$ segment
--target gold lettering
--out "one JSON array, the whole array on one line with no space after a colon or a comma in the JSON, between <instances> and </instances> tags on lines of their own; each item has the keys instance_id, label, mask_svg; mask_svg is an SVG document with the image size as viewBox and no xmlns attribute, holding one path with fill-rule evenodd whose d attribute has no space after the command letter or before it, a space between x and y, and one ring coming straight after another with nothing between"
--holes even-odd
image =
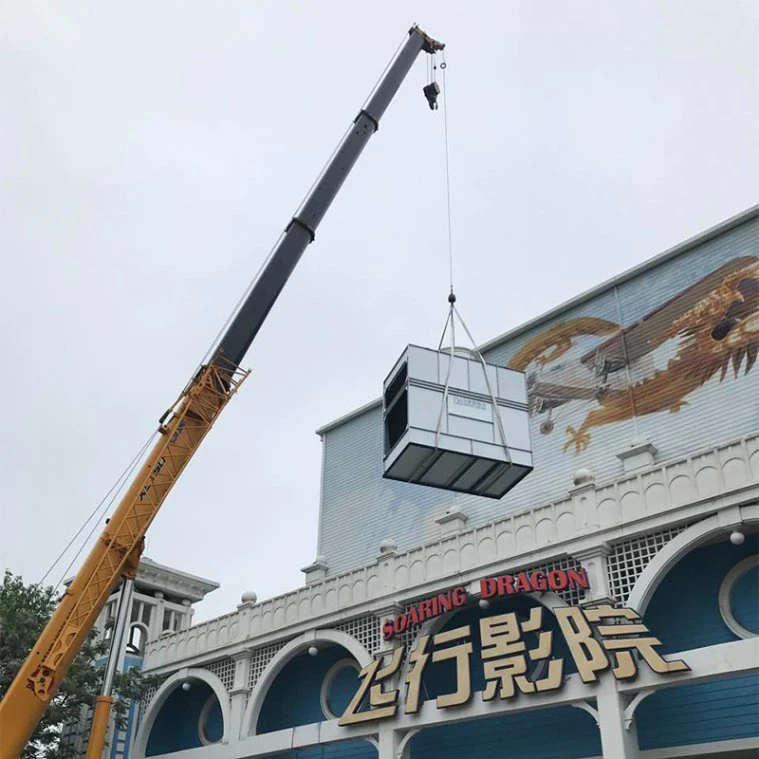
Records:
<instances>
[{"instance_id":1,"label":"gold lettering","mask_svg":"<svg viewBox=\"0 0 759 759\"><path fill-rule=\"evenodd\" d=\"M456 690L452 693L437 696L436 703L439 708L445 708L465 704L471 697L471 681L469 665L469 658L473 649L472 641L434 651L432 655L434 663L451 659L455 659L456 673ZM471 626L467 625L435 635L433 641L435 646L464 639L471 636Z\"/></svg>"}]
</instances>

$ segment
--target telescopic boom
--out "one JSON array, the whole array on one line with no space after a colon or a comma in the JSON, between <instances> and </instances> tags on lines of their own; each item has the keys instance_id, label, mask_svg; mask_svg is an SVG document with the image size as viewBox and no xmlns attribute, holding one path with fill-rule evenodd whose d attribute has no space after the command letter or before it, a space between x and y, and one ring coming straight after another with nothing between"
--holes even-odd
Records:
<instances>
[{"instance_id":1,"label":"telescopic boom","mask_svg":"<svg viewBox=\"0 0 759 759\"><path fill-rule=\"evenodd\" d=\"M43 632L0 703L0 759L18 759L117 583L123 577L134 577L147 530L176 481L225 406L249 373L239 368L243 358L308 244L314 240L316 229L378 125L381 117L421 51L432 54L445 47L414 26L405 42L300 209L295 213L268 263L228 327L208 363L204 364L160 421L158 440L70 586Z\"/></svg>"}]
</instances>

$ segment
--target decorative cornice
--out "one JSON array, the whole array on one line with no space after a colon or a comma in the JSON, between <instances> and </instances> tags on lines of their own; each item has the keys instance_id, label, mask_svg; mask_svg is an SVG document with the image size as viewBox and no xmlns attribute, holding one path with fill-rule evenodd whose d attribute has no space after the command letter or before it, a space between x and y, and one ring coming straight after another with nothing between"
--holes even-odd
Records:
<instances>
[{"instance_id":1,"label":"decorative cornice","mask_svg":"<svg viewBox=\"0 0 759 759\"><path fill-rule=\"evenodd\" d=\"M160 592L194 602L200 601L210 592L218 588L219 584L213 581L190 574L158 563L147 557L142 556L135 581L136 590L147 589Z\"/></svg>"}]
</instances>

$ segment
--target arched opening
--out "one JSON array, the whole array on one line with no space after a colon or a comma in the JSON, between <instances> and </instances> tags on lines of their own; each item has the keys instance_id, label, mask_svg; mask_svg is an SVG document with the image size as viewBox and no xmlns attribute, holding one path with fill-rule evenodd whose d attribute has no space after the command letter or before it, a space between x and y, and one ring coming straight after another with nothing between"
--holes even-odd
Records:
<instances>
[{"instance_id":1,"label":"arched opening","mask_svg":"<svg viewBox=\"0 0 759 759\"><path fill-rule=\"evenodd\" d=\"M137 621L130 626L126 644L126 653L131 656L142 657L148 634L147 627Z\"/></svg>"},{"instance_id":2,"label":"arched opening","mask_svg":"<svg viewBox=\"0 0 759 759\"><path fill-rule=\"evenodd\" d=\"M317 655L311 655L307 649L290 659L279 672L264 697L255 729L256 735L335 718L330 713L343 712L359 685L358 674L360 667L342 646L331 644L323 644L315 647Z\"/></svg>"},{"instance_id":3,"label":"arched opening","mask_svg":"<svg viewBox=\"0 0 759 759\"><path fill-rule=\"evenodd\" d=\"M526 656L527 668L525 674L531 681L536 682L546 676L549 659L562 660L562 677L575 672L576 667L567 647L550 604L541 604L536 596L523 594L492 599L486 609L481 608L477 600L473 598L468 605L448 615L442 624L424 630L424 634L434 636L466 628L468 636L441 645L446 647L464 643L471 643L471 653L468 657L469 678L473 694L486 689L486 675L483 663L483 630L487 630L489 624L483 621L501 615L515 615L516 624L529 626L529 621L540 622L534 631L523 632L515 629L515 635L525 643L525 651L534 650L549 643L546 637L540 638L541 633L550 633L550 650L534 660ZM428 661L422 680L421 701L433 700L443 695L455 692L457 688L457 658L452 657L433 663ZM427 650L439 650L442 646L433 645L431 639ZM497 634L504 634L503 623L499 623Z\"/></svg>"},{"instance_id":4,"label":"arched opening","mask_svg":"<svg viewBox=\"0 0 759 759\"><path fill-rule=\"evenodd\" d=\"M756 569L740 576L739 581L723 589L722 596L729 590L729 598L719 598L725 579L736 565L759 552L759 540L755 530L747 533L742 545L733 545L725 532L715 533L707 540L680 557L676 564L667 568L665 575L661 577L644 614L644 619L656 637L662 641L664 653L671 653L739 640L742 636L735 633L726 619L723 611L729 611L734 618L743 620L747 629L759 634L759 601L756 594Z\"/></svg>"},{"instance_id":5,"label":"arched opening","mask_svg":"<svg viewBox=\"0 0 759 759\"><path fill-rule=\"evenodd\" d=\"M341 651L341 657L352 658L362 667L367 665L372 659L369 653L356 639L344 632L330 629L325 629L308 632L289 642L278 652L267 666L251 693L243 720L243 735L256 734L264 704L280 674L293 659L306 655L310 647L316 647L317 653L334 646ZM316 703L320 705L321 683L316 691ZM270 711L267 719L276 725L277 719ZM315 714L312 700L309 710L311 714ZM325 677L329 669L328 665L324 670ZM326 664L328 660L323 658L322 662ZM338 660L332 659L332 665ZM327 718L322 716L317 721ZM263 727L267 724L264 720Z\"/></svg>"},{"instance_id":6,"label":"arched opening","mask_svg":"<svg viewBox=\"0 0 759 759\"><path fill-rule=\"evenodd\" d=\"M162 703L149 728L144 755L150 757L195 748L220 742L224 734L224 718L222 706L216 693L206 681L188 677L182 682L177 681Z\"/></svg>"},{"instance_id":7,"label":"arched opening","mask_svg":"<svg viewBox=\"0 0 759 759\"><path fill-rule=\"evenodd\" d=\"M733 543L724 528L694 525L691 540L686 543L688 529L684 531L683 546L675 546L670 559L660 563L658 577L651 576L638 595L646 605L643 620L662 644L661 651L664 655L738 641L746 637L759 636L759 574L755 560L759 549L756 522L742 525L743 542ZM751 738L756 735L756 715L759 708L759 682L754 674L744 674L662 689L643 700L635 715L640 748L644 750L661 750L686 745Z\"/></svg>"}]
</instances>

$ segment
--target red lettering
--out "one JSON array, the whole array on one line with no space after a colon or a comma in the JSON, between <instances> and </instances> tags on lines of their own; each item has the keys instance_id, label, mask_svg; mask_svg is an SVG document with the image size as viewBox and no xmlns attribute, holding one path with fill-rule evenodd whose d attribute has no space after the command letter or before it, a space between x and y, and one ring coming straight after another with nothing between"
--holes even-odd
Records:
<instances>
[{"instance_id":1,"label":"red lettering","mask_svg":"<svg viewBox=\"0 0 759 759\"><path fill-rule=\"evenodd\" d=\"M464 606L467 602L467 598L468 598L466 589L462 587L458 587L453 590L452 594L452 601L454 606L458 608Z\"/></svg>"},{"instance_id":2,"label":"red lettering","mask_svg":"<svg viewBox=\"0 0 759 759\"><path fill-rule=\"evenodd\" d=\"M567 572L569 587L574 588L589 589L589 581L586 570L583 568L577 570L570 568Z\"/></svg>"},{"instance_id":3,"label":"red lettering","mask_svg":"<svg viewBox=\"0 0 759 759\"><path fill-rule=\"evenodd\" d=\"M407 616L404 614L396 617L394 621L394 632L396 635L400 634L405 631L408 625L408 621Z\"/></svg>"},{"instance_id":4,"label":"red lettering","mask_svg":"<svg viewBox=\"0 0 759 759\"><path fill-rule=\"evenodd\" d=\"M482 599L487 599L495 596L499 593L498 584L494 578L485 578L480 581L480 594Z\"/></svg>"},{"instance_id":5,"label":"red lettering","mask_svg":"<svg viewBox=\"0 0 759 759\"><path fill-rule=\"evenodd\" d=\"M418 625L419 623L418 613L416 607L411 607L408 613L408 618L409 624Z\"/></svg>"},{"instance_id":6,"label":"red lettering","mask_svg":"<svg viewBox=\"0 0 759 759\"><path fill-rule=\"evenodd\" d=\"M549 586L553 591L557 591L566 589L568 585L567 573L562 570L556 570L556 569L549 572L548 579Z\"/></svg>"},{"instance_id":7,"label":"red lettering","mask_svg":"<svg viewBox=\"0 0 759 759\"><path fill-rule=\"evenodd\" d=\"M527 574L524 572L520 572L517 576L515 586L516 591L521 592L530 592L531 588L529 580Z\"/></svg>"},{"instance_id":8,"label":"red lettering","mask_svg":"<svg viewBox=\"0 0 759 759\"><path fill-rule=\"evenodd\" d=\"M435 615L433 614L431 601L426 600L419 603L419 620L420 622L426 619L432 619Z\"/></svg>"},{"instance_id":9,"label":"red lettering","mask_svg":"<svg viewBox=\"0 0 759 759\"><path fill-rule=\"evenodd\" d=\"M514 581L515 579L513 575L504 575L505 579L506 593L509 594L515 594L516 592L514 585Z\"/></svg>"},{"instance_id":10,"label":"red lettering","mask_svg":"<svg viewBox=\"0 0 759 759\"><path fill-rule=\"evenodd\" d=\"M383 630L383 636L384 640L388 641L393 637L394 633L394 628L392 620L387 620L383 625L382 632Z\"/></svg>"},{"instance_id":11,"label":"red lettering","mask_svg":"<svg viewBox=\"0 0 759 759\"><path fill-rule=\"evenodd\" d=\"M451 594L450 592L438 595L437 599L439 608L439 613L451 611L452 607Z\"/></svg>"},{"instance_id":12,"label":"red lettering","mask_svg":"<svg viewBox=\"0 0 759 759\"><path fill-rule=\"evenodd\" d=\"M533 591L545 591L548 589L548 585L546 577L544 572L540 571L536 571L532 573L530 578L531 586Z\"/></svg>"},{"instance_id":13,"label":"red lettering","mask_svg":"<svg viewBox=\"0 0 759 759\"><path fill-rule=\"evenodd\" d=\"M497 578L498 594L503 595L512 592L509 587L510 584L513 580L510 575L502 575Z\"/></svg>"}]
</instances>

